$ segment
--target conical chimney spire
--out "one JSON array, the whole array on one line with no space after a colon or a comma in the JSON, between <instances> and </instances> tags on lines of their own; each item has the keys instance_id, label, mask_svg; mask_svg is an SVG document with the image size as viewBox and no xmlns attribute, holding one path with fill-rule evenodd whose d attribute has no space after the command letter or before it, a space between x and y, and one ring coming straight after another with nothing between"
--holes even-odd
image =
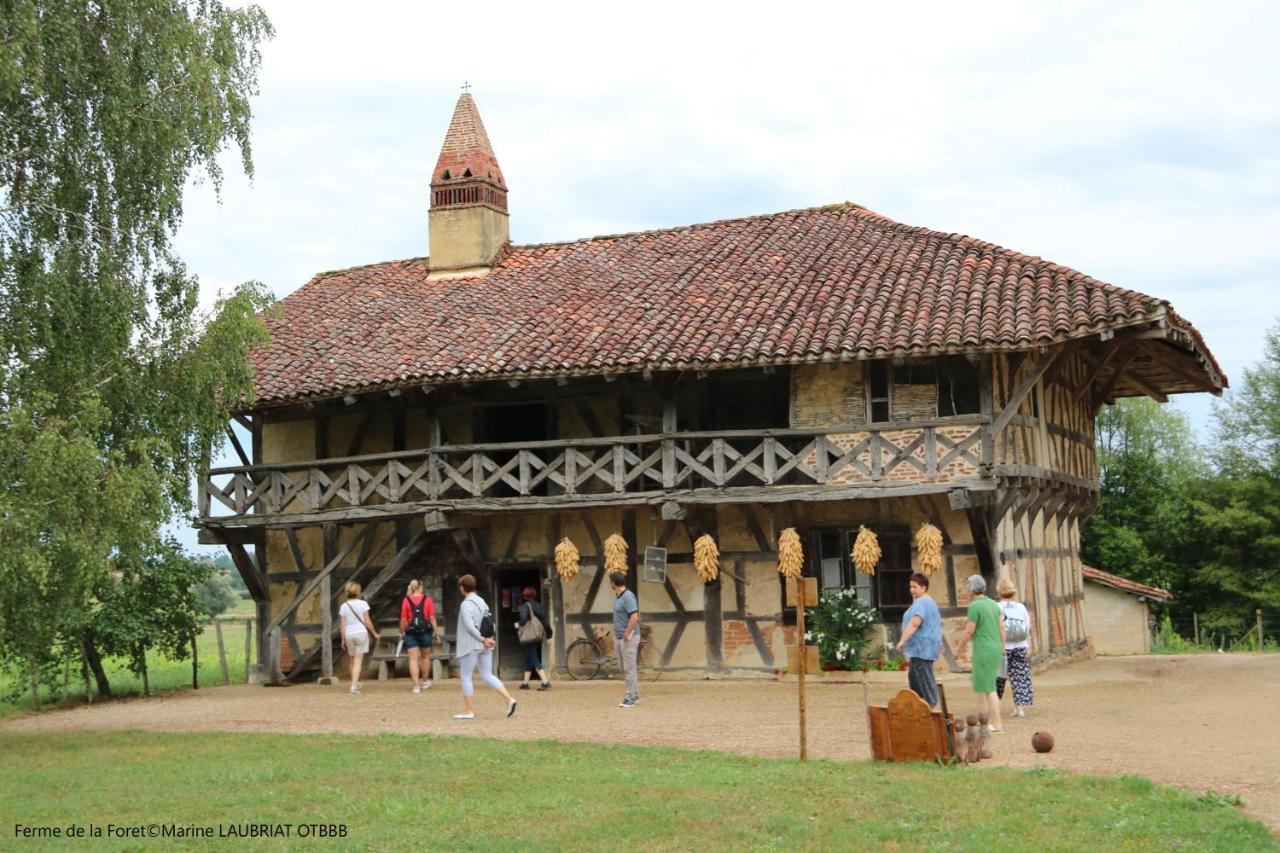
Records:
<instances>
[{"instance_id":1,"label":"conical chimney spire","mask_svg":"<svg viewBox=\"0 0 1280 853\"><path fill-rule=\"evenodd\" d=\"M431 201L429 218L430 264L432 275L480 275L488 268L509 239L506 184L474 100L465 90L458 100L431 179Z\"/></svg>"},{"instance_id":2,"label":"conical chimney spire","mask_svg":"<svg viewBox=\"0 0 1280 853\"><path fill-rule=\"evenodd\" d=\"M473 98L465 91L459 98L432 177L432 187L455 185L471 179L482 180L502 189L505 195L506 185L483 123ZM505 210L505 197L501 208Z\"/></svg>"}]
</instances>

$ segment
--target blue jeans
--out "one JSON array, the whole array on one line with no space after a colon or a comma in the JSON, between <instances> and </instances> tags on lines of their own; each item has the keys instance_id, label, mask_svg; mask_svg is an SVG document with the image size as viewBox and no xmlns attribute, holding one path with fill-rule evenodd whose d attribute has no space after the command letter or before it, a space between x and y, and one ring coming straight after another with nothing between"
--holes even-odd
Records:
<instances>
[{"instance_id":1,"label":"blue jeans","mask_svg":"<svg viewBox=\"0 0 1280 853\"><path fill-rule=\"evenodd\" d=\"M403 648L406 650L414 648L421 648L425 650L429 650L433 643L433 634L430 630L420 633L405 632L403 636Z\"/></svg>"}]
</instances>

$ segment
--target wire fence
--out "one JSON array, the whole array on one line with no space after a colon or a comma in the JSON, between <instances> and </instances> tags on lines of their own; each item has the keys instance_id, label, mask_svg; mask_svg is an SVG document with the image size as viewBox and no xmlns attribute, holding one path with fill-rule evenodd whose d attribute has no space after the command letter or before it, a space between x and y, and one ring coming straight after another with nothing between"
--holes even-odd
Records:
<instances>
[{"instance_id":1,"label":"wire fence","mask_svg":"<svg viewBox=\"0 0 1280 853\"><path fill-rule=\"evenodd\" d=\"M1275 652L1280 651L1280 610L1257 609L1251 622L1217 620L1196 612L1172 611L1154 620L1152 627L1152 651L1157 652Z\"/></svg>"}]
</instances>

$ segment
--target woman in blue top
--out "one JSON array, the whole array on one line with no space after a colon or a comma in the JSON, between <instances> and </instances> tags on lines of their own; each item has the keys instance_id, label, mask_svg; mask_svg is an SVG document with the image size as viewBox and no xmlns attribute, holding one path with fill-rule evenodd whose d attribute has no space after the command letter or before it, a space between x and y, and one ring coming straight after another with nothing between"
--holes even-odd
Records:
<instances>
[{"instance_id":1,"label":"woman in blue top","mask_svg":"<svg viewBox=\"0 0 1280 853\"><path fill-rule=\"evenodd\" d=\"M895 648L909 659L908 680L910 689L932 707L937 704L937 686L933 670L934 664L941 652L942 643L940 610L928 593L929 578L922 573L914 573L909 580L909 590L914 602L903 615L902 634Z\"/></svg>"}]
</instances>

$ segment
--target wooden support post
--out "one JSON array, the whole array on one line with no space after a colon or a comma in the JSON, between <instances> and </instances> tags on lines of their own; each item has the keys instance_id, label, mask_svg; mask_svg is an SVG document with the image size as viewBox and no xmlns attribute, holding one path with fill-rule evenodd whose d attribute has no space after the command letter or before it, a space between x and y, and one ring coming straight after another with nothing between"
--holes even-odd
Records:
<instances>
[{"instance_id":1,"label":"wooden support post","mask_svg":"<svg viewBox=\"0 0 1280 853\"><path fill-rule=\"evenodd\" d=\"M1193 624L1194 640L1196 645L1199 646L1201 641L1200 634L1200 630L1198 620L1198 614L1193 612Z\"/></svg>"},{"instance_id":2,"label":"wooden support post","mask_svg":"<svg viewBox=\"0 0 1280 853\"><path fill-rule=\"evenodd\" d=\"M245 619L245 630L244 681L247 685L250 680L253 625L253 619Z\"/></svg>"},{"instance_id":3,"label":"wooden support post","mask_svg":"<svg viewBox=\"0 0 1280 853\"><path fill-rule=\"evenodd\" d=\"M226 686L230 684L229 672L221 621L215 618L214 623L219 655L219 660L223 685Z\"/></svg>"},{"instance_id":4,"label":"wooden support post","mask_svg":"<svg viewBox=\"0 0 1280 853\"><path fill-rule=\"evenodd\" d=\"M280 651L281 633L281 628L277 626L271 628L268 634L267 646L266 671L265 676L268 684L279 685L283 683L284 677L281 668L281 655Z\"/></svg>"},{"instance_id":5,"label":"wooden support post","mask_svg":"<svg viewBox=\"0 0 1280 853\"><path fill-rule=\"evenodd\" d=\"M805 683L807 650L805 622L805 578L797 578L797 594L796 598L797 614L797 644L799 648L797 672L798 682L799 714L799 756L802 761L807 759L807 731Z\"/></svg>"},{"instance_id":6,"label":"wooden support post","mask_svg":"<svg viewBox=\"0 0 1280 853\"><path fill-rule=\"evenodd\" d=\"M197 690L199 686L198 677L198 664L197 641L197 634L193 632L191 636L192 666L192 688ZM86 686L89 684L86 678Z\"/></svg>"},{"instance_id":7,"label":"wooden support post","mask_svg":"<svg viewBox=\"0 0 1280 853\"><path fill-rule=\"evenodd\" d=\"M1256 616L1256 625L1258 638L1259 652L1264 651L1264 638L1262 614L1262 610L1259 608L1255 610Z\"/></svg>"},{"instance_id":8,"label":"wooden support post","mask_svg":"<svg viewBox=\"0 0 1280 853\"><path fill-rule=\"evenodd\" d=\"M331 578L327 575L321 583L319 594L322 621L321 672L318 683L322 685L334 685L332 636L333 630L333 599ZM326 524L322 531L322 552L326 565L336 556L338 549L338 527L334 524Z\"/></svg>"},{"instance_id":9,"label":"wooden support post","mask_svg":"<svg viewBox=\"0 0 1280 853\"><path fill-rule=\"evenodd\" d=\"M318 681L322 685L334 684L333 666L332 629L333 625L331 579L326 575L320 586L319 596L322 610L321 669L321 675Z\"/></svg>"}]
</instances>

